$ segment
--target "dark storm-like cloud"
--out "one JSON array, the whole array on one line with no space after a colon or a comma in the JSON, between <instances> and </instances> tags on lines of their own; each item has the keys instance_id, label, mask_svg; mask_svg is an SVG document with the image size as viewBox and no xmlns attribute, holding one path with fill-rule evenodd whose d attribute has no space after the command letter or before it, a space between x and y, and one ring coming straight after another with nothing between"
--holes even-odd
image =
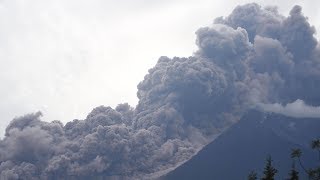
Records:
<instances>
[{"instance_id":1,"label":"dark storm-like cloud","mask_svg":"<svg viewBox=\"0 0 320 180\"><path fill-rule=\"evenodd\" d=\"M245 111L260 104L264 105L264 110L288 115L293 112L292 107L302 102L310 105L300 116L308 116L318 110L315 106L320 106L320 49L317 41L314 37L315 29L308 23L299 6L293 7L288 17L279 14L276 7L270 7L262 8L254 3L236 7L228 17L217 18L212 26L200 28L196 33L198 49L193 56L184 58L178 57L171 58L165 57L160 57L156 65L150 69L144 80L139 83L137 95L139 99L138 105L134 108L127 104L120 104L114 109L102 106L93 109L84 120L74 120L64 125L60 121L47 122L41 121L41 113L30 114L15 119L8 125L4 139L0 141L0 179L135 179L151 179L157 177L192 157L196 152L222 132L240 119ZM279 104L290 104L283 108ZM304 103L301 108L307 108Z\"/></svg>"}]
</instances>

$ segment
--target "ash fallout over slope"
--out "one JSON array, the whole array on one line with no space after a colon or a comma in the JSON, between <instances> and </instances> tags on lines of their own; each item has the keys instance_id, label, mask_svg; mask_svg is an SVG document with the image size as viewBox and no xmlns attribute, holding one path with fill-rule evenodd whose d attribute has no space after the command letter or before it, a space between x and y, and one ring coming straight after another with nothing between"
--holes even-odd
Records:
<instances>
[{"instance_id":1,"label":"ash fallout over slope","mask_svg":"<svg viewBox=\"0 0 320 180\"><path fill-rule=\"evenodd\" d=\"M283 105L292 103L298 100L311 107L320 105L320 48L318 42L314 37L315 28L308 23L308 19L304 16L300 6L293 7L288 16L279 14L276 7L267 7L263 8L253 3L236 7L228 17L217 18L211 26L201 28L196 32L198 49L193 56L184 58L176 57L171 59L167 57L160 57L157 63L138 85L137 95L139 99L138 105L134 108L125 103L119 105L114 109L103 106L94 108L84 120L74 120L64 125L58 121L46 122L41 120L41 112L26 115L13 119L6 129L5 136L0 142L0 179L86 179L90 178L139 179L147 179L159 177L166 172L192 157L196 152L222 132L240 119L243 113L259 104L276 104Z\"/></svg>"}]
</instances>

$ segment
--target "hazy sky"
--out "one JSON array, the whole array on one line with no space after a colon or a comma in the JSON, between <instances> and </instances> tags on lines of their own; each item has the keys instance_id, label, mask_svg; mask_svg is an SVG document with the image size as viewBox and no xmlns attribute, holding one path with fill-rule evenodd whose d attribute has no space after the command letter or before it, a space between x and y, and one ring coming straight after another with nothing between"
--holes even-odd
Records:
<instances>
[{"instance_id":1,"label":"hazy sky","mask_svg":"<svg viewBox=\"0 0 320 180\"><path fill-rule=\"evenodd\" d=\"M161 1L149 0L124 0L120 1L110 0L28 0L1 0L0 5L0 80L1 84L0 93L0 133L2 134L5 127L13 117L40 110L44 115L44 119L49 121L57 119L66 122L76 118L84 118L91 109L99 105L108 105L113 107L120 103L127 102L135 107L137 102L136 87L150 68L155 64L159 56L165 55L170 57L177 56L190 56L196 49L194 32L200 27L209 25L215 17L228 15L236 5L253 1L239 0L226 0L222 1L214 0L167 0ZM311 24L315 25L316 29L320 30L320 0L284 0L280 2L275 0L254 1L263 5L279 5L279 11L287 15L292 6L296 4L303 6L303 13L309 17Z\"/></svg>"}]
</instances>

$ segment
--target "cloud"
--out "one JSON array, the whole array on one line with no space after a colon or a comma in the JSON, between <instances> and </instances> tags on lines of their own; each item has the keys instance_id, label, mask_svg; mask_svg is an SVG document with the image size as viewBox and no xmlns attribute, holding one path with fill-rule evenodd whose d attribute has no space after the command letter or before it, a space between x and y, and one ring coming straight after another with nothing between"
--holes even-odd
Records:
<instances>
[{"instance_id":1,"label":"cloud","mask_svg":"<svg viewBox=\"0 0 320 180\"><path fill-rule=\"evenodd\" d=\"M320 106L310 106L306 104L301 100L299 99L295 101L294 102L283 105L277 103L273 104L261 104L257 106L263 110L263 111L276 113L278 114L282 114L286 116L300 118L319 118L320 116Z\"/></svg>"},{"instance_id":2,"label":"cloud","mask_svg":"<svg viewBox=\"0 0 320 180\"><path fill-rule=\"evenodd\" d=\"M236 7L229 16L216 19L213 25L201 28L196 32L198 49L191 57L160 57L156 65L150 69L138 86L137 94L139 101L137 107L132 107L125 103L114 108L103 106L96 107L82 120L75 119L63 125L60 121L45 122L41 120L41 113L35 113L16 118L7 127L5 136L0 142L0 179L68 179L72 178L81 179L115 178L124 179L146 179L155 178L189 159L200 149L233 124L237 122L246 111L258 104L262 104L271 110L280 109L279 113L285 112L289 114L299 110L299 114L316 116L318 107L309 107L302 102L315 106L320 106L320 51L317 40L313 37L314 30L302 13L300 6L294 6L288 17L281 15L274 6L263 8L257 4L253 3ZM282 107L276 104L288 104ZM303 45L309 47L299 49Z\"/></svg>"}]
</instances>

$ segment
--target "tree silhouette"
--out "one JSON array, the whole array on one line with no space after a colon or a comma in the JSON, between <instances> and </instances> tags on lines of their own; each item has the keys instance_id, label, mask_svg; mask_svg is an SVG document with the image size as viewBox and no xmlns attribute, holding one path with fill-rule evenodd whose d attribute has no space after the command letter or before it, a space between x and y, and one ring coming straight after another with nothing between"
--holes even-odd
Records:
<instances>
[{"instance_id":1,"label":"tree silhouette","mask_svg":"<svg viewBox=\"0 0 320 180\"><path fill-rule=\"evenodd\" d=\"M257 180L258 178L257 177L257 173L255 171L251 171L248 176L248 180Z\"/></svg>"},{"instance_id":2,"label":"tree silhouette","mask_svg":"<svg viewBox=\"0 0 320 180\"><path fill-rule=\"evenodd\" d=\"M307 173L308 173L308 171L304 166L301 160L301 156L302 154L301 150L297 148L298 149L292 149L291 156L291 158L295 160L296 159L297 159L302 169Z\"/></svg>"},{"instance_id":3,"label":"tree silhouette","mask_svg":"<svg viewBox=\"0 0 320 180\"><path fill-rule=\"evenodd\" d=\"M320 139L317 139L313 140L311 144L311 148L318 151L318 159L320 162Z\"/></svg>"},{"instance_id":4,"label":"tree silhouette","mask_svg":"<svg viewBox=\"0 0 320 180\"><path fill-rule=\"evenodd\" d=\"M310 179L315 180L320 180L320 168L318 167L319 168L311 169L309 170L308 173Z\"/></svg>"},{"instance_id":5,"label":"tree silhouette","mask_svg":"<svg viewBox=\"0 0 320 180\"><path fill-rule=\"evenodd\" d=\"M274 180L274 178L275 174L279 171L273 167L272 164L272 160L271 156L268 156L266 160L266 165L264 169L264 177L260 180Z\"/></svg>"},{"instance_id":6,"label":"tree silhouette","mask_svg":"<svg viewBox=\"0 0 320 180\"><path fill-rule=\"evenodd\" d=\"M299 180L299 172L296 170L295 165L295 160L293 160L292 167L289 173L289 176L288 180Z\"/></svg>"},{"instance_id":7,"label":"tree silhouette","mask_svg":"<svg viewBox=\"0 0 320 180\"><path fill-rule=\"evenodd\" d=\"M291 157L293 160L292 167L289 173L289 178L286 180L299 180L299 173L296 169L295 163L298 161L300 166L303 170L308 176L310 180L320 180L320 139L316 139L311 142L311 148L317 151L319 158L318 156L319 165L313 168L306 169L304 165L301 160L302 152L299 148L293 149L292 149L291 153ZM265 176L260 179L262 180L274 180L274 176L279 171L272 166L272 161L271 156L268 156L266 160L266 164L263 172ZM248 180L257 180L257 174L255 171L251 171L249 175L248 176Z\"/></svg>"},{"instance_id":8,"label":"tree silhouette","mask_svg":"<svg viewBox=\"0 0 320 180\"><path fill-rule=\"evenodd\" d=\"M317 167L312 169L311 169L308 171L309 177L314 180L320 180L320 166ZM320 163L320 139L316 139L312 141L311 144L311 148L318 151L318 159Z\"/></svg>"},{"instance_id":9,"label":"tree silhouette","mask_svg":"<svg viewBox=\"0 0 320 180\"><path fill-rule=\"evenodd\" d=\"M298 159L300 165L304 171L305 172L306 172L309 177L309 179L316 180L320 180L320 166L315 168L307 169L305 167L301 161L301 157L302 153L300 149L293 149L291 155L292 158L294 159ZM311 148L318 151L318 159L320 163L320 139L316 139L311 142Z\"/></svg>"}]
</instances>

